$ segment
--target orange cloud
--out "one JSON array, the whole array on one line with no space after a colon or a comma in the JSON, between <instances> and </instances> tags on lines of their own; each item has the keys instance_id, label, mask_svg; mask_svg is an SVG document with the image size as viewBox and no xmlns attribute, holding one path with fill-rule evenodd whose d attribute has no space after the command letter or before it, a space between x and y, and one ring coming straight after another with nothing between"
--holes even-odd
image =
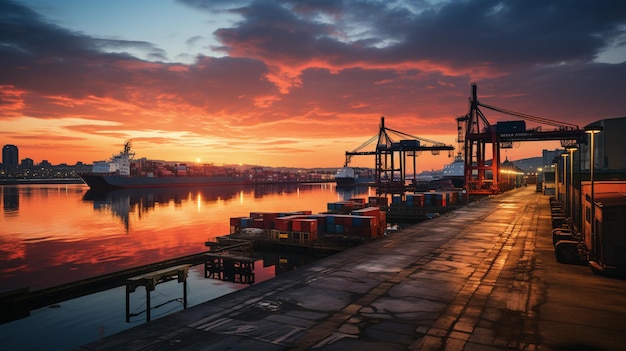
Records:
<instances>
[{"instance_id":1,"label":"orange cloud","mask_svg":"<svg viewBox=\"0 0 626 351\"><path fill-rule=\"evenodd\" d=\"M12 85L0 85L0 115L7 117L13 117L20 116L25 107L24 96L27 92L24 90L16 89L16 87Z\"/></svg>"}]
</instances>

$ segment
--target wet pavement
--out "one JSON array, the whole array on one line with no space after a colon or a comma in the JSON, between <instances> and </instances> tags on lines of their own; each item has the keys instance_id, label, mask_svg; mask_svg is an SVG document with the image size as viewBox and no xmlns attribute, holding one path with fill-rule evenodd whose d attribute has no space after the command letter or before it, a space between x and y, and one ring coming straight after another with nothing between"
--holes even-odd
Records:
<instances>
[{"instance_id":1,"label":"wet pavement","mask_svg":"<svg viewBox=\"0 0 626 351\"><path fill-rule=\"evenodd\" d=\"M589 267L559 264L555 259L552 245L549 199L529 187L516 190L481 201L392 234L382 239L336 254L270 280L83 346L79 350L354 350L623 350L626 346L626 280L593 275Z\"/></svg>"}]
</instances>

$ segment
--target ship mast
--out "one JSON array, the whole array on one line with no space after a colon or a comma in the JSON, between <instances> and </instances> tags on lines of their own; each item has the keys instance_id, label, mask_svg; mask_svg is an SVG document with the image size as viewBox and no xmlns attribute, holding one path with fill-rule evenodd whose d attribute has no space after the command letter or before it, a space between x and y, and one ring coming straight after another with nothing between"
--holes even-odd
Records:
<instances>
[{"instance_id":1,"label":"ship mast","mask_svg":"<svg viewBox=\"0 0 626 351\"><path fill-rule=\"evenodd\" d=\"M127 140L124 145L124 147L123 154L129 156L128 159L132 159L134 157L135 153L133 152L131 152L132 142L131 140Z\"/></svg>"}]
</instances>

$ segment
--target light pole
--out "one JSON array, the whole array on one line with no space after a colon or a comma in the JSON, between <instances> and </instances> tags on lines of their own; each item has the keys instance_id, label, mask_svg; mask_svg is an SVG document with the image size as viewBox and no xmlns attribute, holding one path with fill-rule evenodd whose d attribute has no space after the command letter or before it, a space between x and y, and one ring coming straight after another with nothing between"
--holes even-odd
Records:
<instances>
[{"instance_id":1,"label":"light pole","mask_svg":"<svg viewBox=\"0 0 626 351\"><path fill-rule=\"evenodd\" d=\"M595 153L594 144L595 134L599 133L603 130L602 126L586 126L584 131L590 135L590 172L591 194L591 239L592 245L591 252L596 253L598 243L596 243L597 238L595 230L595 214L594 181L594 176L595 162L594 157Z\"/></svg>"},{"instance_id":2,"label":"light pole","mask_svg":"<svg viewBox=\"0 0 626 351\"><path fill-rule=\"evenodd\" d=\"M573 159L574 161L573 153L578 149L576 145L572 145L565 148L569 151L570 165L570 180L569 184L570 190L568 197L569 205L569 217L573 220L574 210L573 212L574 200L573 202L574 197L573 192L574 194L573 181L573 168L574 164Z\"/></svg>"},{"instance_id":3,"label":"light pole","mask_svg":"<svg viewBox=\"0 0 626 351\"><path fill-rule=\"evenodd\" d=\"M545 196L544 188L543 173L543 169L544 168L540 167L538 168L537 169L537 179L536 190L539 191L541 191Z\"/></svg>"},{"instance_id":4,"label":"light pole","mask_svg":"<svg viewBox=\"0 0 626 351\"><path fill-rule=\"evenodd\" d=\"M559 189L558 182L559 176L558 159L556 156L553 161L552 168L554 168L554 185L555 197L558 202L559 200Z\"/></svg>"},{"instance_id":5,"label":"light pole","mask_svg":"<svg viewBox=\"0 0 626 351\"><path fill-rule=\"evenodd\" d=\"M567 211L567 214L569 214L569 193L567 177L567 161L568 153L562 153L561 155L563 158L563 177L565 192L564 196L565 198L565 207Z\"/></svg>"}]
</instances>

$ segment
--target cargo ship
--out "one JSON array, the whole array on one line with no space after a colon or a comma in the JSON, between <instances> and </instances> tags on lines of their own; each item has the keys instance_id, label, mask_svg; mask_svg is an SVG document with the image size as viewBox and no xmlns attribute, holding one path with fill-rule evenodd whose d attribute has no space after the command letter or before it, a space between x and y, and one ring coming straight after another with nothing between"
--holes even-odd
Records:
<instances>
[{"instance_id":1,"label":"cargo ship","mask_svg":"<svg viewBox=\"0 0 626 351\"><path fill-rule=\"evenodd\" d=\"M138 160L134 159L135 154L131 150L131 143L127 140L122 151L107 161L100 161L94 162L92 171L87 173L80 173L79 177L94 191L102 191L118 189L135 188L187 187L204 186L243 185L252 184L253 182L250 174L242 173L233 168L223 167L207 164L188 166L187 164L148 160L144 158Z\"/></svg>"},{"instance_id":2,"label":"cargo ship","mask_svg":"<svg viewBox=\"0 0 626 351\"><path fill-rule=\"evenodd\" d=\"M345 166L338 169L335 178L336 185L342 187L348 187L358 185L374 184L374 178L371 170L367 169L356 169L349 167Z\"/></svg>"},{"instance_id":3,"label":"cargo ship","mask_svg":"<svg viewBox=\"0 0 626 351\"><path fill-rule=\"evenodd\" d=\"M356 176L353 168L347 167L343 167L339 169L338 169L336 174L335 177L336 185L339 186L354 186L356 183Z\"/></svg>"}]
</instances>

